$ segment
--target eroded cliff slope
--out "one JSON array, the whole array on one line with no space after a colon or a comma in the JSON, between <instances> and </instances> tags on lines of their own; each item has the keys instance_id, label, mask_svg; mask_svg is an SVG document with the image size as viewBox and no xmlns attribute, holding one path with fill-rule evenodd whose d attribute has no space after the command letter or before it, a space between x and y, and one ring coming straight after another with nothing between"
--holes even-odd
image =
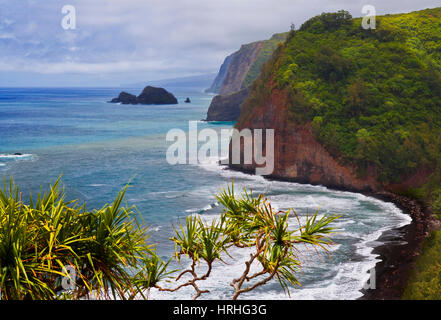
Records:
<instances>
[{"instance_id":1,"label":"eroded cliff slope","mask_svg":"<svg viewBox=\"0 0 441 320\"><path fill-rule=\"evenodd\" d=\"M207 121L236 121L240 113L240 107L245 98L249 88L253 81L257 78L264 63L269 59L279 43L286 39L287 33L274 34L269 40L259 41L244 45L236 52L226 58L214 82L207 92L220 93L212 102L207 117Z\"/></svg>"},{"instance_id":2,"label":"eroded cliff slope","mask_svg":"<svg viewBox=\"0 0 441 320\"><path fill-rule=\"evenodd\" d=\"M275 169L272 176L295 180L357 190L386 190L411 195L427 203L435 203L440 193L441 144L438 137L441 133L441 77L440 73L441 51L441 9L431 9L414 13L377 17L377 30L363 30L360 19L354 19L347 13L324 14L308 21L297 31L292 31L286 42L276 50L271 60L266 64L260 77L255 81L245 102L237 125L237 129L252 128L275 129ZM252 170L254 165L237 165L241 169Z\"/></svg>"},{"instance_id":3,"label":"eroded cliff slope","mask_svg":"<svg viewBox=\"0 0 441 320\"><path fill-rule=\"evenodd\" d=\"M407 298L428 299L441 296L438 260L425 251L415 264L423 241L434 230L439 229L439 222L431 213L441 214L441 62L441 7L411 13L377 17L377 30L366 30L361 27L361 19L354 19L346 12L320 15L309 20L297 31L291 32L287 40L274 54L252 86L236 126L237 129L271 129L275 130L274 169L270 177L368 193L392 202L408 212L414 221L399 231L402 236L400 244L383 246L377 250L383 260L377 264L377 289L366 292L366 299L401 299L405 290ZM253 172L257 165L253 164L230 164L232 168ZM441 245L431 242L432 250L439 252ZM244 154L243 140L239 151ZM438 239L441 231L437 231Z\"/></svg>"}]
</instances>

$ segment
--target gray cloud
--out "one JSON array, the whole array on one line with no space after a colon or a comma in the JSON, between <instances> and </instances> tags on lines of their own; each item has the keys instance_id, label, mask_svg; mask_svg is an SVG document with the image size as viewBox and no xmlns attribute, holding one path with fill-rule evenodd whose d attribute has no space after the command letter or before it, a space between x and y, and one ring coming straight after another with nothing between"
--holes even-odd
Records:
<instances>
[{"instance_id":1,"label":"gray cloud","mask_svg":"<svg viewBox=\"0 0 441 320\"><path fill-rule=\"evenodd\" d=\"M364 4L375 5L378 14L404 12L438 6L439 0L362 1L338 0L334 1L314 0L152 0L73 0L68 2L77 9L77 30L66 31L61 28L61 8L65 3L55 0L40 1L28 0L19 1L0 0L0 49L2 53L0 60L0 85L7 85L7 77L28 72L33 74L33 79L38 78L38 74L82 74L86 77L92 75L104 77L117 85L130 74L134 81L146 79L156 79L217 71L225 56L239 48L241 44L268 38L274 33L287 31L292 21L299 26L307 19L322 12L343 9L350 11L355 16L362 16L361 9Z\"/></svg>"}]
</instances>

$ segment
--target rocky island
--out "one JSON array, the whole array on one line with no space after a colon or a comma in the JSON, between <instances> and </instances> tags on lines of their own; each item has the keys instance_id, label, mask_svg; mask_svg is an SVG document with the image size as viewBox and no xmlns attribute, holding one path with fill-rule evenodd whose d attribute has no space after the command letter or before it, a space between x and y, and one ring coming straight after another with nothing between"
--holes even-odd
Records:
<instances>
[{"instance_id":1,"label":"rocky island","mask_svg":"<svg viewBox=\"0 0 441 320\"><path fill-rule=\"evenodd\" d=\"M178 102L175 96L166 90L162 88L158 88L150 86L146 86L139 96L134 95L126 92L121 92L119 96L111 100L110 103L132 104L133 105L139 104L146 105L162 105L177 104Z\"/></svg>"}]
</instances>

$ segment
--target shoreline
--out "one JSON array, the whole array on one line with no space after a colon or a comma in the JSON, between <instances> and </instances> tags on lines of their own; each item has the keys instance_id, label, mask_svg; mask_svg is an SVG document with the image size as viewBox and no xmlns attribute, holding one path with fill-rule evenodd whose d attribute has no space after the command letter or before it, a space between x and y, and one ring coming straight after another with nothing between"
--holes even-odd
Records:
<instances>
[{"instance_id":1,"label":"shoreline","mask_svg":"<svg viewBox=\"0 0 441 320\"><path fill-rule=\"evenodd\" d=\"M388 192L370 193L370 195L383 201L393 203L405 213L409 215L412 219L411 223L400 228L395 228L384 232L377 241L386 242L376 248L371 252L379 255L380 260L375 267L377 277L376 282L377 289L361 290L363 296L358 300L400 300L406 288L408 280L417 258L421 253L422 244L431 232L439 228L439 223L433 216L430 210L416 200Z\"/></svg>"},{"instance_id":2,"label":"shoreline","mask_svg":"<svg viewBox=\"0 0 441 320\"><path fill-rule=\"evenodd\" d=\"M271 175L263 177L268 180L292 182L294 183L314 185L320 185L332 190L344 191L357 193L383 201L392 203L405 213L410 216L412 220L408 225L384 231L377 241L384 243L373 249L372 253L378 255L380 260L375 264L376 278L376 289L361 289L362 296L356 300L400 300L405 289L412 269L421 251L422 244L430 232L439 228L439 222L433 216L430 210L416 200L403 196L384 191L378 192L357 190L335 186L329 186L321 184L312 184L306 181L301 181L294 179ZM226 169L250 174L254 174L253 170L246 170L224 165Z\"/></svg>"}]
</instances>

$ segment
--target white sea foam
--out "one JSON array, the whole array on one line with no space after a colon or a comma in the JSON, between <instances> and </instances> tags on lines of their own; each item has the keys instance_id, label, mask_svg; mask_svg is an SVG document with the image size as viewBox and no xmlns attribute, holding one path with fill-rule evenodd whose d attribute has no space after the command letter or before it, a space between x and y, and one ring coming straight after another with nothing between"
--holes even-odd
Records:
<instances>
[{"instance_id":1,"label":"white sea foam","mask_svg":"<svg viewBox=\"0 0 441 320\"><path fill-rule=\"evenodd\" d=\"M214 208L219 206L219 203L216 202L208 205L202 208L194 208L185 210L186 213L202 213L210 210Z\"/></svg>"},{"instance_id":2,"label":"white sea foam","mask_svg":"<svg viewBox=\"0 0 441 320\"><path fill-rule=\"evenodd\" d=\"M11 160L22 159L29 159L33 157L33 155L31 154L22 154L18 155L12 154L0 154L0 159L7 159Z\"/></svg>"},{"instance_id":3,"label":"white sea foam","mask_svg":"<svg viewBox=\"0 0 441 320\"><path fill-rule=\"evenodd\" d=\"M181 191L162 191L160 192L153 192L149 193L150 196L156 198L160 199L164 198L169 199L174 199L182 197L183 197L187 194L186 190L185 192Z\"/></svg>"},{"instance_id":4,"label":"white sea foam","mask_svg":"<svg viewBox=\"0 0 441 320\"><path fill-rule=\"evenodd\" d=\"M15 162L22 161L35 160L36 158L36 156L32 154L19 154L21 155L15 154L0 154L0 160L2 160L1 164L0 162L0 167L7 167L9 163L10 164Z\"/></svg>"},{"instance_id":5,"label":"white sea foam","mask_svg":"<svg viewBox=\"0 0 441 320\"><path fill-rule=\"evenodd\" d=\"M242 299L264 299L273 300L294 299L298 300L303 299L355 299L362 295L358 290L363 286L368 277L366 273L369 268L362 265L346 263L333 266L332 270L324 270L331 278L307 287L303 288L298 287L291 290L291 297L284 294L281 290L275 289L274 283L270 287L263 290L257 290L241 296ZM200 288L204 290L210 290L210 294L205 295L200 298L205 299L230 299L233 293L228 283L242 273L244 269L244 263L249 257L251 250L247 249L234 249L230 251L234 259L224 257L226 264L219 263L215 266L211 276L205 281L199 283ZM189 299L195 294L190 287L179 291L173 294L160 292L156 290L151 291L151 299ZM315 250L302 250L300 246L301 252L298 257L306 262L313 259ZM251 266L251 274L260 271L260 267L257 262ZM332 253L339 249L340 245L337 245L331 248ZM206 270L202 266L197 274L201 274ZM297 275L301 281L303 271L299 271ZM316 268L321 268L319 263ZM327 257L321 257L322 261ZM181 281L189 280L186 278Z\"/></svg>"},{"instance_id":6,"label":"white sea foam","mask_svg":"<svg viewBox=\"0 0 441 320\"><path fill-rule=\"evenodd\" d=\"M286 296L276 285L269 285L263 290L257 290L242 296L245 299L355 299L362 296L361 290L370 276L368 271L374 268L379 259L378 255L372 253L373 249L382 243L378 240L384 231L405 226L411 222L411 218L392 203L386 202L360 194L344 191L331 190L323 186L314 186L288 182L267 180L262 177L225 169L218 160L213 158L199 166L205 170L217 173L228 180L234 179L236 187L235 192L240 193L242 186L247 186L267 194L275 208L286 210L293 207L299 216L300 221L304 223L306 212L313 213L320 207L319 218L328 213L342 214L342 217L333 223L336 233L331 236L336 245L329 247L330 256L317 258L314 250L299 250L299 259L306 261L304 269L297 274L301 283L303 277L307 283L304 287L294 289L291 293L291 297ZM219 264L215 267L209 279L200 283L200 288L210 290L211 294L202 296L202 299L230 299L232 292L228 282L243 272L244 262L249 256L249 251L241 249L232 249L232 255L235 260L227 259L227 265ZM198 215L208 222L219 217L219 214L203 214L213 208L213 203L204 207L186 210L187 214ZM183 299L190 299L194 292L189 288L174 294L172 298ZM152 290L152 299L170 299L171 295ZM297 219L290 216L289 221L291 229L297 226ZM316 272L320 272L322 279L317 279ZM343 259L341 262L333 263L335 259ZM207 194L213 190L206 190Z\"/></svg>"}]
</instances>

